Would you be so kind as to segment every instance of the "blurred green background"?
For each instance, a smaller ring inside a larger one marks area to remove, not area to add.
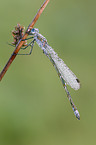
[[[81,90],[75,91],[69,87],[68,88],[70,92],[74,102],[79,110],[81,117],[80,121],[76,120],[76,119],[70,105],[65,92],[54,68],[46,56],[43,54],[41,49],[35,44],[33,51],[31,56],[17,56],[4,77],[0,83],[0,145],[68,145],[96,145],[96,84],[95,86],[96,79],[95,74],[96,76],[96,1],[94,0],[50,0],[50,2],[40,17],[35,26],[35,27],[39,29],[40,33],[46,37],[50,46],[52,46],[54,49],[81,81]],[[44,1],[42,0],[5,0],[0,0],[0,71],[2,70],[8,60],[14,49],[6,44],[12,42],[13,40],[11,33],[17,23],[19,23],[27,28],[27,27],[34,17],[40,7]],[[24,53],[29,52],[29,49],[24,51]]]

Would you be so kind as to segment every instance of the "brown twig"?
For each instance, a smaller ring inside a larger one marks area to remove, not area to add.
[[[23,37],[18,43],[16,46],[15,50],[14,51],[9,59],[7,63],[0,74],[0,82],[1,80],[5,74],[11,64],[15,58],[19,51],[22,46],[23,44],[24,46],[24,41],[22,41],[22,39],[26,39],[28,35],[28,31],[29,33],[33,27],[40,16],[43,11],[47,5],[49,1],[50,0],[45,0],[45,1],[41,7],[38,11],[36,15],[31,23],[28,27]]]

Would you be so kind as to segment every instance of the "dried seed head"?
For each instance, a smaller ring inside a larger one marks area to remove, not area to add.
[[[18,23],[16,27],[15,25],[15,30],[12,31],[13,40],[15,40],[11,43],[16,46],[16,44],[19,42],[20,38],[21,40],[24,34],[24,31],[25,27],[24,27],[19,24]],[[25,39],[23,46],[27,46],[27,41]]]

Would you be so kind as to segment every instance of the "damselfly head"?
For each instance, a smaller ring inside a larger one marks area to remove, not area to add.
[[[30,35],[35,35],[33,34],[39,33],[39,29],[35,28],[33,28],[30,33]]]

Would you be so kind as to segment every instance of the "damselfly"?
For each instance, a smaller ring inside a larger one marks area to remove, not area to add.
[[[34,43],[36,41],[39,46],[43,51],[44,54],[49,58],[56,70],[62,82],[64,88],[67,94],[67,96],[69,100],[75,115],[78,120],[80,120],[80,116],[78,111],[72,100],[71,96],[67,88],[66,84],[67,84],[72,88],[76,90],[78,90],[80,87],[80,82],[79,80],[75,75],[67,66],[61,58],[59,58],[58,54],[53,50],[51,46],[49,46],[47,41],[45,37],[44,36],[40,34],[38,29],[35,28],[31,30],[29,34],[30,35],[34,36],[33,37],[33,39],[30,44],[31,44],[32,48],[33,47],[32,43]]]

